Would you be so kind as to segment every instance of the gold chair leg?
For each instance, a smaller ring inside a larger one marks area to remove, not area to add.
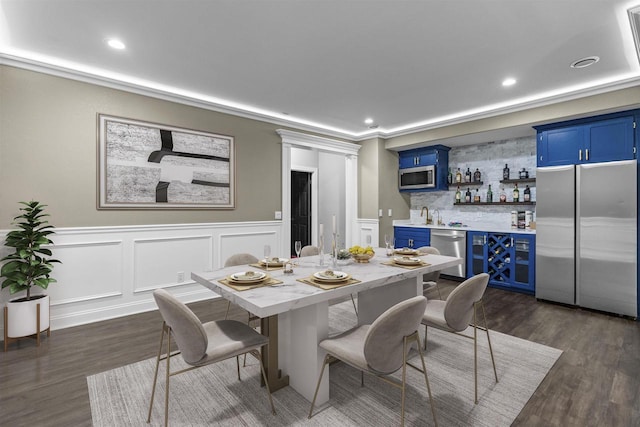
[[[499,382],[497,374],[496,366],[494,356],[490,339],[489,328],[483,302],[481,299],[480,304],[481,306],[484,323],[485,328],[487,336],[488,344],[494,372],[496,383]]]
[[[424,346],[424,350],[426,353],[427,347],[427,334],[428,328],[426,324],[425,325],[425,331]]]
[[[273,402],[268,382],[265,369],[263,364],[262,362],[261,355],[256,351],[258,350],[254,350],[250,352],[259,361],[263,378],[267,392],[273,415],[276,415],[276,411]]]
[[[325,357],[318,380],[311,406],[308,417],[309,419],[312,418],[313,411],[315,403],[319,389],[320,383],[322,379],[325,368],[325,367],[329,362],[330,358],[330,354],[326,354]]]
[[[475,404],[479,403],[478,402],[478,395],[477,372],[477,325],[476,310],[476,306],[474,303],[474,322],[473,326],[474,332],[473,338],[474,344],[474,376],[475,396]]]
[[[160,343],[157,357],[155,370],[151,396],[150,401],[148,414],[147,423],[150,423],[150,421],[152,410],[155,393],[156,388],[159,365],[161,358],[163,343],[166,325],[167,324],[163,322],[162,328],[161,335]]]
[[[439,297],[440,300],[442,300],[442,297],[440,289],[438,284],[437,281],[435,282]]]
[[[236,356],[237,371],[238,381],[241,381],[240,368],[239,356]],[[245,361],[246,359],[246,353],[245,355]]]
[[[166,368],[166,380],[165,403],[165,427],[168,427],[169,398],[170,382],[170,372],[171,338],[170,332],[171,328],[167,326],[167,345]]]
[[[403,339],[403,355],[402,376],[401,399],[401,426],[404,426],[405,402],[406,380],[406,369],[407,339],[406,335]]]
[[[424,356],[420,348],[419,335],[417,337],[418,344],[417,346],[421,361],[423,374],[424,374],[426,386],[427,388],[430,404],[435,427],[438,427],[438,424],[436,416],[436,411],[434,402],[430,387],[430,384],[428,378]],[[426,345],[426,338],[425,343]]]

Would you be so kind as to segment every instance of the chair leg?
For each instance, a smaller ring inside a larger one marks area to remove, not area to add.
[[[425,325],[425,331],[424,346],[424,350],[426,353],[427,347],[427,334],[428,328],[426,324]]]
[[[147,423],[150,423],[150,421],[152,410],[155,393],[156,388],[159,365],[161,359],[163,343],[165,333],[166,323],[163,322],[162,328],[161,335],[160,343],[157,357],[155,370],[151,396],[150,401],[148,414]]]
[[[437,281],[435,282],[437,291],[438,291],[439,299],[442,300],[442,297],[440,289],[438,284]]]
[[[430,404],[435,427],[439,427],[438,426],[436,415],[435,405],[433,399],[428,378],[424,356],[420,348],[419,336],[417,336],[418,344],[417,346],[421,361],[422,365],[422,369],[424,374],[426,386],[427,388]]]
[[[254,350],[250,352],[259,361],[263,378],[268,395],[269,401],[271,406],[272,414],[276,416],[276,411],[273,402],[269,386],[268,381],[262,360],[259,353],[255,350]]]
[[[318,380],[311,406],[308,417],[309,419],[312,418],[313,411],[315,403],[319,389],[320,383],[322,379],[325,368],[325,367],[329,362],[330,358],[330,354],[326,354],[325,357]]]
[[[407,343],[407,338],[406,335],[403,339],[403,355],[402,376],[401,399],[401,421],[400,426],[404,426],[405,403],[406,379],[406,365]]]
[[[360,371],[361,373],[361,387],[364,387],[364,371]]]
[[[479,403],[478,402],[478,395],[477,372],[477,325],[476,310],[476,306],[474,303],[474,322],[473,327],[474,333],[473,337],[474,345],[474,376],[475,396],[474,394],[475,404]]]
[[[167,342],[166,365],[166,380],[165,403],[165,427],[168,427],[169,398],[170,384],[170,361],[171,349],[170,351],[171,345],[171,337],[170,333],[171,329],[167,326]]]
[[[228,300],[227,308],[226,310],[224,319],[226,320],[228,318],[228,314],[230,309],[230,301]]]
[[[236,356],[237,371],[238,381],[241,381],[240,368],[239,356]],[[245,355],[245,361],[246,359],[246,353]]]
[[[499,382],[497,374],[496,366],[494,356],[490,339],[489,328],[487,320],[486,314],[482,300],[481,299],[480,303],[482,310],[483,319],[486,333],[487,335],[488,344],[494,372],[496,383]]]

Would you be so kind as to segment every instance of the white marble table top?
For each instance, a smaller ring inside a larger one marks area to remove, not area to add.
[[[283,282],[279,285],[261,287],[248,290],[237,291],[218,282],[231,274],[249,270],[263,271],[257,268],[248,266],[238,266],[223,268],[215,271],[191,273],[192,279],[252,313],[262,318],[286,312],[295,309],[327,301],[410,278],[415,278],[427,273],[451,267],[463,263],[461,258],[429,254],[419,257],[431,265],[410,269],[382,264],[392,259],[385,255],[385,248],[377,248],[375,257],[368,263],[360,264],[350,261],[345,265],[338,265],[337,270],[346,272],[359,281],[358,283],[331,290],[325,290],[297,281],[312,276],[316,272],[328,269],[327,264],[323,267],[318,266],[319,256],[298,258],[299,266],[294,266],[294,273],[285,275],[283,270],[274,270],[267,272],[270,276]]]

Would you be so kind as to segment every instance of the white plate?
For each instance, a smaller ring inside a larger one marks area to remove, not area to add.
[[[394,260],[395,263],[401,265],[405,265],[410,266],[419,265],[423,262],[420,258],[410,257],[395,257]]]
[[[404,248],[400,249],[396,249],[395,252],[396,254],[407,255],[417,255],[418,253],[418,251],[414,249],[407,248]]]
[[[313,277],[317,280],[325,282],[335,282],[344,281],[350,278],[349,274],[339,271],[326,270],[324,271],[313,273]]]
[[[265,279],[267,276],[264,272],[248,271],[245,272],[241,272],[232,274],[229,276],[229,280],[236,283],[253,283],[258,282]]]
[[[268,262],[268,265],[266,259],[259,260],[261,265],[278,266],[282,266],[289,261],[289,259],[279,258],[270,258]]]

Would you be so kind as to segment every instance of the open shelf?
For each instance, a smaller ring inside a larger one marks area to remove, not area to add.
[[[460,186],[460,187],[469,186],[478,186],[483,185],[483,181],[474,181],[472,182],[462,182],[458,183],[454,182],[455,183],[448,184],[449,188]]]
[[[509,184],[528,183],[534,183],[536,182],[536,178],[534,176],[533,178],[515,179],[500,180],[500,183]]]
[[[480,202],[458,203],[454,203],[454,206],[474,206],[483,205],[534,205],[537,203],[534,201],[527,202],[521,201],[523,202]]]

